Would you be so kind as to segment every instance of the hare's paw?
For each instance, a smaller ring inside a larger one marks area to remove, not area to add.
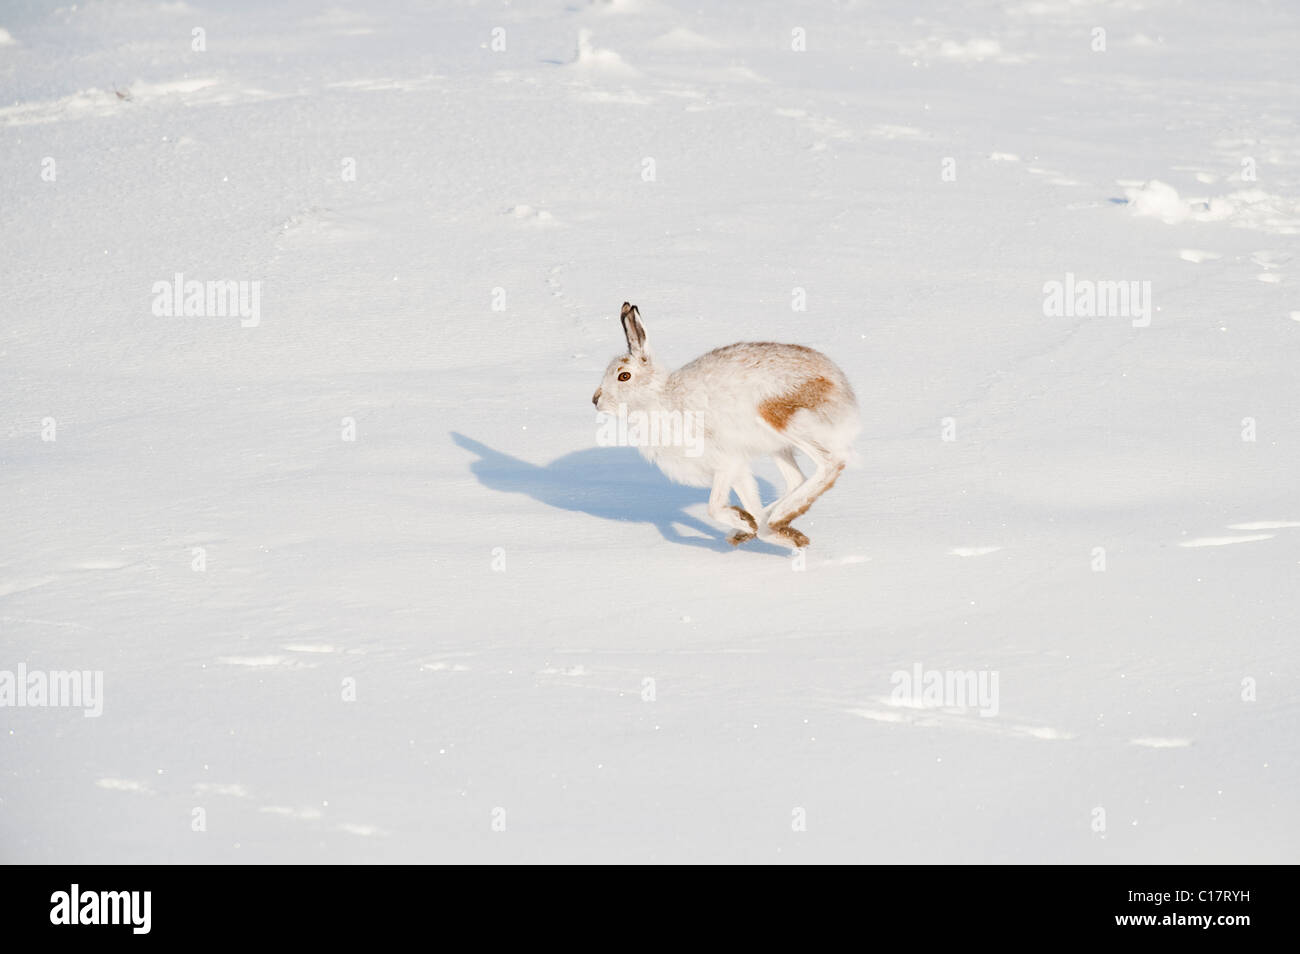
[[[736,506],[722,505],[712,501],[709,512],[711,517],[719,523],[735,532],[728,539],[734,546],[753,538],[757,535],[759,528],[756,520],[749,512]]]
[[[728,509],[735,513],[742,521],[748,525],[750,532],[749,537],[756,535],[757,527],[757,523],[754,517],[747,511],[739,507],[731,506]]]
[[[763,536],[765,541],[795,549],[801,549],[807,547],[810,542],[808,537],[796,529],[787,525],[769,527],[769,533]]]

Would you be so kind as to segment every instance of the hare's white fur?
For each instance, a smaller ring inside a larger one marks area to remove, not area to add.
[[[640,446],[640,451],[670,478],[684,484],[712,487],[708,512],[717,521],[737,531],[728,539],[735,545],[754,537],[795,548],[806,546],[809,539],[789,525],[834,483],[851,455],[851,445],[859,430],[856,398],[843,372],[826,355],[799,345],[771,343],[738,343],[715,349],[673,372],[663,370],[653,361],[637,307],[624,303],[621,316],[629,351],[611,362],[592,400],[599,413],[618,413],[621,404],[628,413],[688,416],[695,430],[694,441]],[[761,456],[773,456],[786,486],[785,494],[763,509],[750,464]],[[796,462],[795,451],[801,452],[814,464],[814,473],[806,478]],[[733,488],[743,508],[728,504]]]

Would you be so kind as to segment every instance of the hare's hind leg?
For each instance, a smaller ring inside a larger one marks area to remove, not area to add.
[[[766,506],[754,511],[758,521],[757,535],[763,540],[785,546],[791,546],[795,543],[785,535],[771,531],[768,526],[770,513],[786,498],[805,482],[806,478],[796,460],[793,448],[788,446],[772,453],[773,459],[785,485],[785,492]],[[737,492],[745,506],[751,506],[737,487]],[[759,505],[756,485],[754,491],[754,506]]]
[[[786,485],[786,494],[791,493],[805,481],[806,477],[798,466],[793,448],[788,446],[776,452],[772,456]]]
[[[764,512],[764,522],[759,534],[761,539],[796,548],[806,547],[810,541],[805,535],[790,525],[792,521],[807,511],[816,499],[832,486],[847,463],[815,441],[787,436],[793,445],[809,456],[816,468],[813,474],[794,486],[788,486],[795,473],[802,474],[794,463],[792,450],[788,448],[777,456],[778,466],[787,480],[787,493]],[[787,465],[793,467],[793,472],[787,471]]]
[[[756,536],[757,520],[750,512],[728,504],[732,487],[741,485],[747,476],[750,483],[754,480],[748,469],[735,472],[719,471],[715,473],[708,505],[709,515],[716,521],[738,531],[727,538],[729,542],[736,546]],[[753,496],[757,496],[756,486]],[[742,495],[742,503],[746,502]]]

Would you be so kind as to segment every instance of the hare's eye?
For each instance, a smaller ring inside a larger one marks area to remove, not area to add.
[[[623,371],[618,376],[618,381],[623,382],[630,380],[631,376],[630,372]]]

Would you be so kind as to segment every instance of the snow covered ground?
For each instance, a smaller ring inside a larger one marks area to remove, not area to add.
[[[1297,862],[1300,710],[1300,244],[1300,11],[1283,0],[794,3],[646,0],[323,5],[117,1],[3,4],[0,16],[0,672],[103,671],[102,716],[67,707],[0,708],[0,860],[11,862],[512,861]],[[864,409],[860,461],[798,524],[813,542],[802,557],[753,542],[733,551],[704,513],[707,491],[672,485],[630,448],[599,447],[590,396],[623,341],[616,315],[624,299],[638,303],[658,355],[675,364],[733,340],[788,340],[823,349],[849,373]],[[162,291],[181,280],[244,283],[246,312],[172,316]],[[901,692],[916,674],[982,679],[992,704]],[[1089,311],[1086,295],[1133,282],[1123,315]]]

